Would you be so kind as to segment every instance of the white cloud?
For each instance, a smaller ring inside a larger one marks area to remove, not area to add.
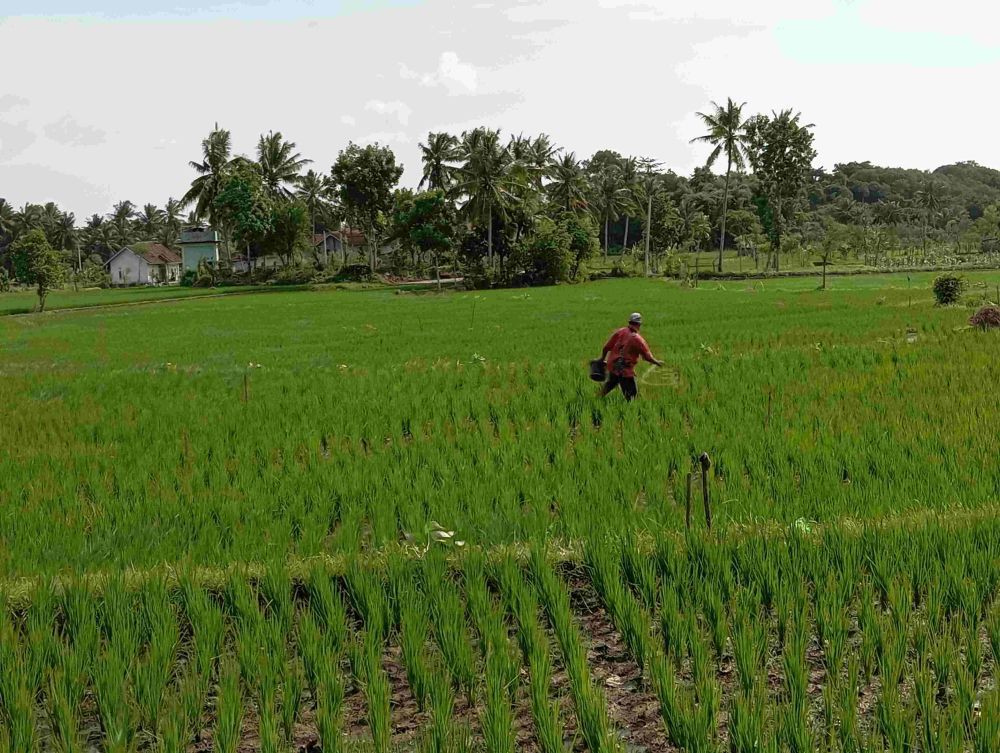
[[[442,86],[451,95],[471,94],[476,92],[478,88],[478,71],[476,67],[461,60],[455,51],[446,51],[440,54],[437,68],[434,72],[422,74],[410,68],[405,64],[400,64],[399,69],[401,78],[405,80],[418,80],[422,86],[429,87]]]
[[[396,118],[400,124],[404,126],[408,124],[412,109],[402,101],[396,100],[388,102],[380,100],[370,100],[364,104],[364,109],[378,114],[392,116]]]

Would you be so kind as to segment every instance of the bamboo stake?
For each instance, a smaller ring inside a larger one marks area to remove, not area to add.
[[[702,487],[704,507],[706,522],[708,529],[711,530],[712,524],[712,518],[710,502],[710,494],[708,476],[708,472],[711,465],[711,460],[707,452],[703,452],[699,459],[702,475]]]

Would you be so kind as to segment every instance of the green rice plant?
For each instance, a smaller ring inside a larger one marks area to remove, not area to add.
[[[263,602],[263,610],[267,619],[278,624],[286,636],[291,634],[295,610],[293,599],[293,589],[288,569],[283,562],[272,562],[265,568],[263,576],[259,582],[259,588],[260,596]]]
[[[956,668],[954,685],[955,697],[951,706],[952,716],[957,722],[960,729],[970,734],[973,729],[973,721],[977,699],[976,684],[973,677],[966,667],[960,665]]]
[[[175,659],[180,641],[180,635],[175,612],[165,585],[161,580],[155,580],[145,586],[142,592],[142,602],[143,620],[146,624],[149,641],[145,655],[136,664],[133,671],[135,699],[139,710],[139,720],[144,729],[153,734],[159,727],[159,718],[167,686],[173,675]]]
[[[908,646],[907,635],[905,631],[898,628],[895,620],[890,617],[879,616],[876,620],[875,641],[879,674],[883,686],[889,685],[898,686],[902,680],[904,671]]]
[[[446,753],[449,749],[452,736],[454,705],[454,691],[446,673],[442,671],[431,672],[429,695],[430,701],[430,726],[427,732],[423,748],[429,753]]]
[[[322,566],[314,566],[310,571],[307,583],[310,610],[316,617],[325,634],[332,642],[333,649],[338,652],[342,651],[348,635],[347,611],[336,583]]]
[[[913,749],[916,725],[907,713],[900,696],[897,684],[889,684],[883,686],[881,695],[876,705],[875,716],[877,727],[883,743],[887,750],[893,753],[905,753]]]
[[[306,683],[302,666],[298,660],[293,657],[284,663],[282,675],[281,714],[281,729],[283,736],[283,741],[286,748],[292,745],[294,734],[294,727],[299,717],[302,708],[303,696]]]
[[[847,666],[846,680],[837,685],[837,742],[842,753],[860,753],[862,749],[862,740],[859,725],[857,700],[859,692],[859,681],[861,672],[859,659],[855,654],[848,657]]]
[[[974,753],[990,753],[1000,749],[1000,690],[995,688],[983,697],[980,714],[976,721],[974,731],[972,735],[973,749]]]
[[[983,654],[983,648],[979,633],[979,628],[975,626],[970,625],[965,628],[963,644],[965,660],[965,668],[968,673],[974,688],[978,687],[981,678],[984,659]]]
[[[3,712],[0,716],[8,735],[7,741],[12,751],[32,753],[40,749],[35,717],[35,706],[36,692],[26,670],[23,659],[14,642],[16,639],[10,626],[0,620],[0,665],[3,669],[0,673],[0,707]]]
[[[366,632],[362,643],[349,645],[349,653],[354,674],[365,695],[367,710],[366,719],[376,753],[389,753],[391,738],[391,712],[389,683],[381,661],[382,644],[377,633]]]
[[[840,670],[847,645],[850,623],[847,604],[844,600],[844,595],[838,587],[834,576],[830,575],[822,588],[817,589],[816,625],[818,637],[823,650],[824,662],[828,675],[836,678]]]
[[[784,673],[784,702],[780,719],[780,732],[784,743],[792,753],[806,753],[814,750],[814,743],[808,717],[808,667],[806,659],[806,651],[808,636],[806,625],[809,618],[805,614],[795,617],[790,625],[782,655],[782,662]]]
[[[132,750],[138,728],[138,718],[132,696],[133,692],[134,655],[128,653],[132,637],[123,635],[120,627],[115,627],[119,632],[95,663],[92,672],[94,689],[102,730],[105,750],[122,753]]]
[[[756,605],[750,600],[741,599],[733,623],[732,642],[734,658],[737,669],[740,688],[748,703],[752,698],[758,678],[763,669],[767,651],[767,636],[766,625],[756,610]]]
[[[986,622],[986,631],[994,666],[1000,666],[1000,599],[993,606]]]
[[[656,612],[659,589],[654,561],[648,556],[640,552],[636,542],[634,532],[630,531],[621,539],[619,548],[622,568],[627,582],[640,599],[645,610],[651,614]]]
[[[705,588],[703,605],[705,617],[709,628],[713,650],[717,663],[725,652],[728,633],[727,616],[721,591],[713,584],[706,584]]]
[[[213,753],[237,753],[240,741],[244,716],[243,697],[240,680],[240,666],[232,657],[227,657],[220,663],[218,690],[216,700],[216,724],[213,737]]]
[[[759,753],[766,749],[766,727],[765,706],[766,694],[758,682],[748,689],[742,687],[733,696],[730,703],[728,728],[730,753]]]
[[[606,544],[591,542],[585,550],[585,559],[592,583],[609,612],[616,627],[621,634],[631,655],[643,672],[652,648],[651,643],[652,630],[650,618],[623,581],[623,574],[620,568],[619,559]]]
[[[391,616],[384,583],[375,571],[362,565],[359,561],[353,560],[347,570],[345,581],[352,605],[364,623],[366,632],[374,643],[382,644],[388,635],[391,625]]]
[[[529,670],[529,693],[533,720],[539,745],[544,753],[562,753],[564,732],[560,719],[560,704],[550,698],[552,675],[549,641],[542,628],[538,618],[538,604],[533,590],[526,586],[521,570],[512,558],[506,557],[497,569],[497,578],[509,610],[516,618],[518,626],[518,641]]]
[[[425,641],[430,632],[430,624],[422,599],[412,587],[400,593],[400,642],[409,685],[421,711],[427,707],[430,689],[429,667]]]
[[[79,714],[87,684],[87,659],[79,652],[63,644],[60,649],[55,666],[49,674],[47,690],[48,710],[53,737],[54,746],[59,753],[82,753],[84,748],[79,723]]]
[[[485,562],[481,552],[470,552],[464,564],[464,581],[466,601],[472,621],[479,638],[480,651],[484,662],[493,661],[501,683],[512,696],[518,684],[520,665],[515,648],[510,639],[502,608],[491,595],[488,587]]]
[[[193,657],[197,668],[195,675],[207,686],[215,675],[216,662],[222,651],[226,627],[225,618],[221,610],[211,599],[206,592],[195,583],[187,572],[179,580],[181,599],[191,636]]]
[[[660,631],[666,656],[670,658],[678,669],[686,654],[690,639],[689,630],[689,622],[684,618],[676,591],[665,583],[661,589]]]
[[[465,607],[455,586],[448,578],[445,560],[439,554],[426,557],[423,583],[430,607],[434,635],[454,683],[472,698],[476,681],[476,663],[465,615]]]
[[[323,677],[316,696],[316,721],[323,753],[338,753],[342,750],[343,724],[343,707],[344,693],[343,684],[334,672],[329,672]]]
[[[947,694],[950,679],[955,661],[956,646],[953,640],[950,628],[941,632],[932,642],[931,653],[931,659],[937,691],[937,697],[943,703]]]
[[[620,750],[620,744],[612,729],[607,713],[607,705],[603,694],[591,679],[585,652],[579,630],[574,623],[565,587],[538,548],[532,550],[530,557],[531,574],[540,597],[541,602],[555,633],[569,677],[581,733],[591,753],[601,753]]]
[[[491,647],[487,649],[486,666],[486,681],[485,706],[482,716],[482,731],[487,753],[515,753],[514,719],[511,703],[512,689],[509,684],[509,663],[506,655],[501,647]]]

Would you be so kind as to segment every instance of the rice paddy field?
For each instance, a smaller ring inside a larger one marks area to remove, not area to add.
[[[682,287],[666,281],[617,280],[570,287],[445,294],[280,292],[0,319],[0,751],[605,751],[976,751],[1000,751],[1000,557],[997,335],[967,328],[969,307],[935,308],[931,275],[834,278],[825,292],[811,279]],[[639,368],[640,400],[598,399],[585,365],[633,309],[644,313],[644,335],[666,368]],[[975,273],[970,295],[994,300],[1000,273]],[[702,509],[707,491],[713,517],[710,531]]]

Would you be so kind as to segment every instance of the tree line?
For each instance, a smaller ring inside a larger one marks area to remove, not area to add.
[[[18,263],[18,240],[38,230],[73,279],[100,279],[106,259],[122,247],[138,241],[155,241],[175,247],[183,226],[206,223],[221,231],[224,269],[238,256],[246,259],[252,276],[255,259],[274,256],[285,266],[322,271],[351,266],[402,274],[459,273],[481,284],[542,283],[576,278],[587,265],[655,273],[667,271],[682,253],[711,252],[716,270],[722,271],[727,255],[750,256],[758,269],[780,270],[782,258],[804,250],[823,259],[852,256],[876,267],[901,256],[913,262],[944,251],[957,254],[997,250],[1000,233],[1000,172],[967,161],[929,171],[877,167],[868,162],[836,164],[831,172],[814,166],[813,127],[792,110],[747,116],[743,106],[730,99],[699,114],[705,133],[694,141],[707,147],[706,163],[684,177],[650,159],[603,149],[585,159],[554,144],[548,136],[507,136],[484,126],[458,134],[430,133],[421,145],[422,172],[416,188],[400,187],[403,170],[389,146],[349,144],[327,170],[318,169],[279,131],[260,136],[254,156],[234,155],[230,131],[216,126],[203,141],[190,187],[179,199],[169,198],[163,206],[119,201],[107,215],[93,215],[82,224],[55,204],[14,206],[0,199],[0,266],[5,277],[31,282],[24,263]],[[330,255],[316,237],[334,238],[341,256]]]

